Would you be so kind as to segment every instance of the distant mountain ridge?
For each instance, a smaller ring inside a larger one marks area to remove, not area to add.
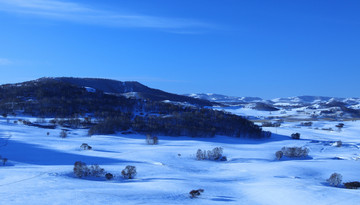
[[[351,117],[358,118],[360,117],[360,98],[338,98],[334,97],[312,96],[303,96],[289,97],[277,98],[269,100],[265,100],[261,98],[257,97],[233,97],[224,95],[208,93],[209,94],[187,94],[186,96],[193,97],[197,99],[204,99],[222,104],[223,106],[227,106],[232,107],[239,106],[245,108],[249,108],[254,110],[263,111],[280,111],[285,112],[294,109],[312,110],[319,109],[322,111],[322,116],[332,117],[337,116],[351,118]]]
[[[210,93],[202,93],[200,94],[185,94],[185,96],[194,97],[192,98],[208,100],[213,102],[226,103],[257,103],[262,102],[260,103],[275,104],[279,103],[300,104],[304,105],[306,104],[324,103],[323,104],[334,102],[332,101],[342,102],[349,105],[353,105],[360,104],[360,98],[340,98],[334,97],[312,96],[301,96],[289,97],[275,98],[270,100],[266,100],[259,97],[236,97]]]

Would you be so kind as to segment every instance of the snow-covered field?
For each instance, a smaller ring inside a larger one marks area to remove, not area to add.
[[[336,122],[317,121],[311,128],[297,126],[299,122],[287,123],[278,128],[266,128],[274,133],[271,139],[263,140],[248,140],[219,136],[212,138],[168,137],[159,136],[159,145],[147,145],[143,135],[130,135],[86,136],[87,130],[71,130],[67,138],[59,138],[61,129],[44,129],[6,122],[5,118],[0,118],[0,155],[9,159],[6,166],[0,166],[0,204],[287,204],[359,204],[360,190],[354,190],[332,187],[327,184],[326,180],[333,172],[342,173],[344,182],[360,180],[360,122],[344,122],[345,126],[341,131],[335,129]],[[81,179],[74,177],[72,170],[75,161],[83,161],[89,165],[98,164],[107,171],[115,174],[115,179],[107,181],[102,178]],[[294,160],[276,160],[274,153],[284,146],[306,146],[310,149],[309,158]],[[209,150],[215,147],[223,147],[224,153],[228,158],[227,162],[213,161],[197,161],[194,155],[199,148]],[[121,178],[121,171],[127,165],[135,165],[138,173],[135,179],[127,180]],[[205,192],[196,199],[189,198],[189,190],[203,188]],[[80,149],[81,143],[88,143],[94,150],[86,151]],[[293,140],[288,136],[296,132],[301,133],[301,140]],[[340,140],[344,143],[342,147],[331,146],[330,142]],[[331,127],[336,131],[321,130]]]

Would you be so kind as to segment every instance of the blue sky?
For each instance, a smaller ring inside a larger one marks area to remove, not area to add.
[[[305,0],[280,1],[262,0],[107,0],[100,1],[88,0],[0,0],[0,84],[30,80],[46,76],[96,77],[138,81],[148,86],[176,93],[216,93],[237,96],[255,96],[267,98],[303,95],[314,95],[344,97],[359,97],[360,79],[360,1]]]

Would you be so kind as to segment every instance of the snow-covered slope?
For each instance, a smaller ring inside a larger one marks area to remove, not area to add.
[[[258,97],[235,97],[223,95],[217,94],[208,93],[204,94],[185,94],[185,96],[193,97],[193,98],[206,100],[216,102],[233,102],[237,103],[250,102],[263,102],[264,100]]]
[[[341,173],[345,182],[359,180],[360,158],[359,145],[360,122],[346,122],[342,131],[326,131],[321,128],[334,127],[338,122],[319,121],[314,123],[314,129],[297,127],[297,123],[286,123],[280,128],[266,128],[276,134],[272,138],[265,140],[248,140],[218,136],[214,138],[167,137],[159,136],[159,145],[145,145],[145,135],[112,135],[108,136],[98,135],[87,137],[85,129],[70,130],[68,137],[63,139],[59,137],[60,129],[44,129],[12,123],[19,118],[9,117],[9,121],[0,117],[0,155],[9,159],[6,166],[0,166],[0,192],[1,202],[8,205],[17,204],[170,204],[276,204],[344,204],[348,205],[357,204],[360,196],[360,191],[328,186],[326,180],[334,172]],[[107,181],[102,178],[76,178],[72,172],[74,162],[79,160],[91,164],[98,164],[107,171],[115,174],[115,179]],[[310,149],[309,158],[294,160],[276,160],[274,153],[284,146],[305,146]],[[197,161],[194,155],[199,148],[209,150],[215,147],[223,147],[224,153],[228,158],[227,162],[213,161]],[[136,166],[138,173],[134,180],[122,180],[121,171],[127,165]],[[206,190],[197,198],[191,199],[188,194],[190,190],[200,188]],[[87,143],[94,148],[89,151],[79,150],[82,143]],[[292,140],[288,135],[297,132],[301,133],[301,140]],[[342,140],[343,147],[331,147],[331,141]]]

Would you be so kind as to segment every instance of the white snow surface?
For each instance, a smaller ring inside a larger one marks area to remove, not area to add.
[[[258,140],[243,139],[220,136],[208,138],[173,137],[159,136],[159,145],[146,145],[144,135],[96,135],[89,138],[85,129],[71,130],[67,138],[59,138],[60,129],[43,129],[13,123],[14,118],[9,121],[0,117],[0,155],[9,159],[6,166],[0,166],[0,204],[152,204],[282,204],[286,205],[305,204],[359,204],[360,190],[352,190],[328,186],[326,180],[334,172],[342,174],[344,182],[353,181],[360,181],[360,150],[360,121],[347,121],[341,131],[326,131],[321,128],[334,128],[338,122],[315,121],[312,127],[297,127],[297,123],[286,123],[280,128],[266,128],[274,133],[270,139]],[[115,180],[107,181],[102,178],[88,178],[82,179],[74,177],[72,170],[75,161],[83,161],[89,165],[96,164],[115,175]],[[274,153],[284,146],[306,146],[311,150],[307,159],[292,159],[276,160]],[[198,148],[208,150],[221,146],[228,161],[224,162],[214,161],[196,161],[195,154]],[[121,171],[127,165],[135,165],[138,173],[135,179],[127,180],[121,178]],[[200,188],[205,190],[198,198],[190,199],[188,192]],[[80,150],[81,143],[87,143],[94,148],[90,151]],[[301,140],[293,140],[288,136],[296,132],[301,133]],[[343,147],[335,147],[328,143],[342,139]]]
[[[91,92],[92,93],[96,92],[96,89],[90,87],[86,87],[84,88],[88,91],[86,92]]]

